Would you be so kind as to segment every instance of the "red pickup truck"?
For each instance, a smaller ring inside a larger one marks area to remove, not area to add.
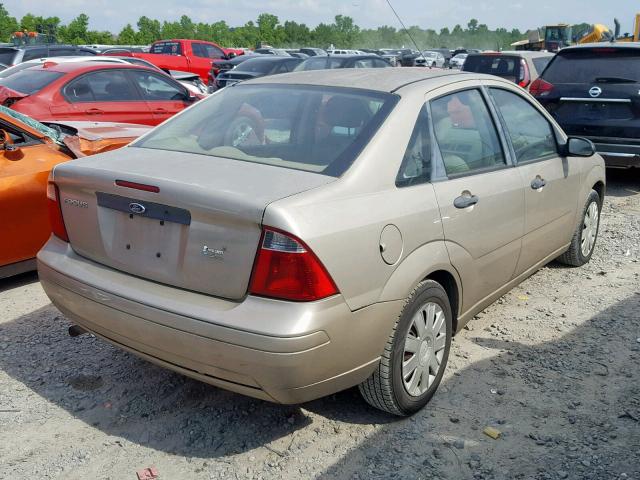
[[[152,44],[149,53],[132,52],[127,55],[130,56],[145,59],[167,72],[171,70],[197,73],[206,84],[213,61],[227,59],[245,53],[241,50],[233,49],[226,49],[214,43],[200,40],[173,39],[157,41]]]

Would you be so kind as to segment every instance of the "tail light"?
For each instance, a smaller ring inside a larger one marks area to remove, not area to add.
[[[300,240],[292,235],[270,228],[265,228],[263,232],[253,271],[249,289],[250,294],[280,299],[295,301],[315,301],[338,293],[338,289],[327,271],[315,254]]]
[[[536,97],[540,97],[548,95],[554,88],[553,84],[546,81],[541,78],[537,78],[531,85],[529,89],[530,93]]]
[[[59,190],[55,182],[49,181],[47,185],[47,199],[51,229],[53,234],[62,240],[69,242],[67,232],[65,227],[61,209]]]
[[[526,88],[529,84],[531,80],[529,69],[527,64],[525,60],[521,58],[520,61],[520,69],[519,80],[518,85],[523,88]]]

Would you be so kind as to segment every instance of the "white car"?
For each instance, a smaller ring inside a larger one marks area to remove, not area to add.
[[[461,53],[456,55],[451,59],[449,64],[449,68],[454,69],[461,69],[468,55],[467,53]]]
[[[349,50],[341,49],[335,49],[333,50],[329,50],[327,51],[328,55],[359,55],[364,53],[357,50],[355,50],[347,49]]]
[[[445,64],[445,57],[441,53],[432,51],[425,51],[417,57],[414,62],[415,66],[418,66],[443,68]]]

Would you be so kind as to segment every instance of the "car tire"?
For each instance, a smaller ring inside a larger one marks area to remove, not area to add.
[[[591,190],[583,208],[580,220],[573,235],[569,249],[556,259],[562,263],[571,266],[579,267],[589,262],[593,253],[595,246],[599,229],[602,200],[599,195],[595,190]]]
[[[416,286],[407,299],[387,341],[378,366],[371,376],[359,385],[360,394],[373,407],[398,416],[408,416],[418,411],[428,403],[437,389],[446,368],[452,337],[452,312],[449,299],[441,284],[431,280],[425,280]],[[417,328],[421,319],[425,320],[425,331],[422,336]],[[413,373],[406,374],[416,361],[418,365]],[[423,382],[425,369],[427,373],[426,386]],[[433,319],[433,329],[428,325]],[[433,362],[437,363],[437,369],[433,368]],[[417,377],[419,382],[412,386]]]

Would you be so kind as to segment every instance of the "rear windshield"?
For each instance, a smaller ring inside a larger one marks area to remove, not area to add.
[[[500,55],[469,55],[466,60],[463,67],[464,71],[487,74],[499,76],[508,80],[515,81],[518,76],[519,64],[519,57]]]
[[[619,78],[640,81],[640,49],[619,49],[608,47],[590,49],[577,49],[572,51],[560,52],[550,64],[544,74],[544,79],[552,84],[559,83],[595,83],[596,78]]]
[[[296,67],[294,70],[297,71],[304,71],[315,70],[330,69],[341,68],[345,60],[340,58],[332,57],[320,57],[318,58],[313,58],[307,59]]]
[[[261,59],[251,59],[241,63],[241,64],[236,67],[235,71],[243,72],[262,73],[266,73],[272,70],[276,65],[276,63],[269,59]]]
[[[0,85],[21,93],[28,94],[30,95],[37,92],[65,74],[62,73],[37,69],[25,69],[5,78],[0,78]]]
[[[134,147],[184,152],[249,162],[273,165],[335,176],[339,176],[346,171],[397,102],[398,97],[392,94],[342,88],[283,85],[245,85],[227,88],[196,105],[152,131],[149,135],[133,144]]]
[[[0,48],[0,63],[4,64],[8,66],[12,64],[15,56],[16,56],[17,52],[15,49]]]
[[[25,62],[13,66],[8,68],[0,73],[0,78],[5,78],[25,69],[33,67],[38,65],[38,63]]]

